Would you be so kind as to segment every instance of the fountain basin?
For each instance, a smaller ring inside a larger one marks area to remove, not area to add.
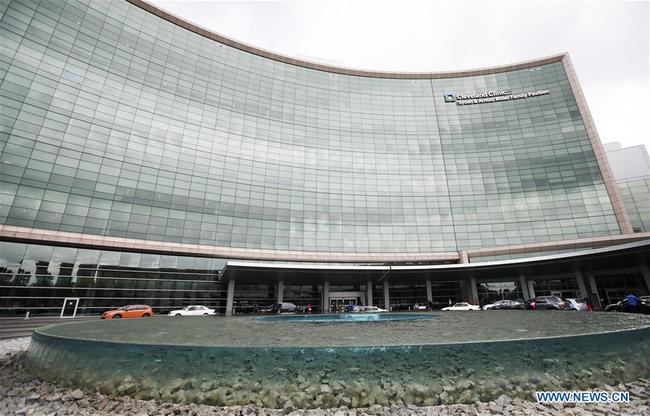
[[[272,408],[291,406],[298,408],[365,407],[370,405],[463,403],[495,399],[503,393],[533,400],[535,390],[572,390],[627,382],[650,376],[650,319],[642,315],[540,311],[490,311],[478,312],[440,313],[437,319],[387,322],[358,322],[279,325],[250,318],[167,318],[73,323],[40,328],[35,331],[26,360],[26,368],[43,379],[71,386],[89,387],[108,394],[127,394],[142,399],[157,399],[218,405],[240,405],[249,403]]]

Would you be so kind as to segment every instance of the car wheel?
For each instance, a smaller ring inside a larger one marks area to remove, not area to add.
[[[147,313],[146,313],[142,315],[144,316],[142,317],[147,318],[151,316]]]
[[[174,316],[178,317],[183,316],[179,313],[175,314]]]
[[[204,313],[203,316],[208,316],[208,314],[206,313]]]
[[[120,319],[123,317],[120,315],[114,315],[112,319]]]

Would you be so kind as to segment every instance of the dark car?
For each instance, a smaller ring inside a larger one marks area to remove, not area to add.
[[[622,312],[627,312],[628,310],[627,306],[628,302],[626,298],[618,302],[608,305],[604,309],[604,311],[609,312],[615,312],[613,311]],[[650,314],[650,296],[642,296],[638,298],[639,300],[638,305],[637,312],[645,314]]]
[[[626,299],[621,300],[621,301],[607,305],[604,309],[604,311],[609,312],[622,312],[626,311],[627,303],[627,299]]]
[[[564,310],[568,309],[567,303],[559,297],[555,296],[539,296],[526,301],[526,309],[533,310]]]
[[[258,308],[256,312],[258,314],[266,314],[275,313],[275,305],[277,304],[271,304],[273,305],[263,306]]]
[[[319,305],[307,304],[309,305],[305,305],[297,306],[296,311],[296,312],[306,314],[315,314],[320,313],[320,307]]]
[[[269,314],[290,313],[295,313],[297,308],[296,308],[295,304],[286,302],[282,302],[259,308],[257,313],[264,314]]]
[[[260,307],[256,304],[252,304],[245,301],[240,301],[242,302],[236,302],[233,307],[233,313],[238,314],[245,314],[256,313],[257,309]]]
[[[643,296],[639,297],[639,312],[645,314],[650,314],[650,296]]]

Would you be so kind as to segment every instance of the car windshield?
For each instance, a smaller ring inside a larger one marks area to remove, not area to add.
[[[117,309],[118,310],[122,311],[127,310],[128,306],[124,306]]]

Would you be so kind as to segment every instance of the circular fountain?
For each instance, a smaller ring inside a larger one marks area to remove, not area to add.
[[[531,399],[535,390],[576,390],[637,380],[650,375],[650,317],[632,314],[540,311],[490,311],[429,314],[389,314],[398,316],[414,315],[422,319],[393,321],[378,317],[361,321],[342,320],[319,322],[324,316],[221,317],[167,318],[109,321],[90,321],[42,327],[35,331],[26,360],[27,368],[43,379],[69,385],[90,388],[109,394],[127,394],[139,398],[226,405],[254,404],[273,408],[292,406],[298,408],[365,407],[370,405],[464,403],[493,399],[503,394]]]

